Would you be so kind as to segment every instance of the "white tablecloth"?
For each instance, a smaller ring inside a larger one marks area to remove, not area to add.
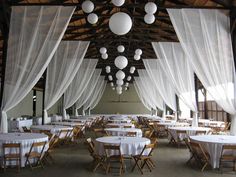
[[[185,134],[181,134],[179,135],[179,139],[182,140],[185,138],[187,138],[187,136],[191,136],[196,134],[196,131],[206,131],[206,135],[211,129],[210,128],[202,127],[169,127],[169,130],[172,134],[175,140],[177,141],[178,137],[177,139],[177,130],[184,131],[186,131],[187,135]]]
[[[150,140],[146,138],[138,137],[127,137],[111,136],[107,136],[109,137],[105,137],[97,138],[95,142],[95,149],[98,154],[103,155],[104,155],[104,150],[103,145],[106,144],[120,145],[121,153],[124,155],[139,155],[143,148],[146,144],[150,144]],[[147,154],[148,152],[148,151],[144,153]]]
[[[125,123],[123,122],[127,123],[131,123],[131,120],[129,119],[125,119],[127,120],[110,120],[107,122],[112,123],[123,123],[121,122]]]
[[[128,133],[126,132],[136,132],[136,136],[138,137],[142,137],[142,131],[141,129],[133,128],[108,128],[104,129],[107,133],[113,136],[124,136]]]
[[[51,122],[55,122],[62,121],[63,117],[59,115],[53,115],[51,118]]]
[[[35,142],[40,142],[47,141],[48,143],[48,136],[44,135],[45,134],[33,133],[4,133],[0,134],[0,146],[2,147],[2,144],[5,143],[20,143],[21,145],[21,153],[20,151],[21,157],[21,166],[23,167],[25,166],[25,162],[26,158],[25,159],[25,154],[29,152],[31,145]],[[1,149],[0,147],[0,152],[1,156],[3,155],[2,148]],[[46,151],[48,147],[48,145],[46,145],[44,151]],[[10,164],[15,164],[15,162],[13,161],[11,162],[8,163]],[[36,150],[39,152],[41,151],[41,148]],[[10,151],[6,152],[9,153],[9,152]],[[13,151],[15,151],[14,149]]]
[[[168,122],[164,122],[156,123],[159,125],[164,125],[166,128],[179,126],[185,127],[183,126],[189,126],[189,123],[183,122],[179,122],[172,121]]]
[[[22,130],[23,125],[24,126],[28,128],[30,128],[31,127],[33,123],[33,119],[29,119],[27,120],[15,120],[9,121],[9,128],[10,130],[14,130],[18,129]]]
[[[222,135],[204,135],[200,136],[192,136],[190,137],[191,141],[195,141],[200,143],[208,152],[210,156],[210,162],[213,168],[219,168],[220,157],[221,157],[222,146],[226,144],[236,145],[236,136]]]
[[[41,130],[47,130],[51,132],[53,134],[57,134],[62,130],[71,130],[74,128],[72,127],[57,125],[33,125],[35,126],[31,126],[31,130],[34,132],[39,132]],[[62,134],[60,137],[64,137],[65,135]]]
[[[66,126],[74,127],[75,126],[81,126],[85,125],[85,123],[75,122],[52,122],[53,125],[57,125]]]
[[[131,128],[134,128],[135,127],[134,124],[130,123],[109,123],[107,124],[108,128],[110,126],[118,126],[119,128],[123,128],[125,126],[131,126]]]

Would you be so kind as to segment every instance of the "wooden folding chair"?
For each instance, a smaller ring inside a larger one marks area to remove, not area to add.
[[[128,132],[127,131],[126,136],[131,137],[136,137],[137,136],[137,132]]]
[[[146,165],[151,173],[152,170],[155,166],[152,160],[151,159],[152,154],[155,146],[155,144],[148,144],[150,145],[145,145],[143,149],[139,155],[136,155],[132,156],[135,162],[134,167],[133,165],[132,171],[132,173],[137,165],[139,170],[140,170],[141,174],[143,174],[143,171],[142,171],[145,165]],[[149,153],[146,155],[145,156],[146,151],[148,151],[149,149]]]
[[[94,172],[99,168],[97,167],[102,167],[106,172],[105,160],[105,156],[98,155],[95,151],[95,147],[93,142],[91,138],[87,138],[85,144],[86,144],[91,157],[93,158],[94,167],[93,168],[93,172]]]
[[[57,144],[59,140],[59,137],[58,136],[54,134],[49,140],[48,145],[49,143],[49,146],[47,150],[47,151],[44,152],[43,160],[44,160],[51,164],[52,163],[54,163],[54,160],[51,154],[53,151],[53,150]]]
[[[194,157],[194,155],[192,149],[190,145],[190,141],[189,138],[184,138],[184,141],[190,153],[190,157],[186,163],[187,164],[191,163],[191,162]]]
[[[202,166],[201,171],[205,171],[203,170],[208,166],[206,165],[211,165],[209,160],[210,158],[210,156],[202,146],[198,143],[190,141],[190,143],[189,143],[192,150],[193,155],[197,163],[197,164],[201,164]]]
[[[19,143],[5,143],[2,145],[3,149],[3,161],[4,171],[6,171],[7,166],[7,162],[12,162],[12,161],[16,162],[16,165],[18,169],[18,173],[20,171],[21,165],[21,144]]]
[[[154,130],[152,129],[150,130],[148,130],[144,132],[144,137],[149,138],[151,138],[154,132]]]
[[[230,163],[234,165],[230,166],[229,167],[230,168],[234,167],[233,168],[233,171],[236,171],[236,145],[223,145],[221,153],[219,168],[223,174],[223,170],[222,167],[228,168],[228,165],[227,167],[226,164],[229,165]]]
[[[28,163],[31,169],[39,167],[42,167],[43,169],[43,165],[42,161],[44,153],[43,154],[45,147],[45,146],[47,142],[46,141],[42,142],[37,142],[33,143],[31,147],[29,152],[25,154],[26,160],[25,165],[26,167]],[[30,160],[36,160],[34,164],[34,167],[32,164]],[[41,148],[40,152],[38,152],[39,150],[37,149]]]
[[[119,175],[120,175],[125,172],[124,163],[124,159],[122,154],[121,153],[120,149],[120,145],[116,145],[104,144],[104,149],[106,157],[106,173],[108,174],[112,168],[117,169],[119,169]],[[111,164],[116,164],[120,165],[118,167],[116,166],[111,166]]]
[[[165,125],[153,124],[155,125],[153,125],[155,130],[158,137],[165,137],[167,135],[167,131]]]
[[[71,130],[67,129],[63,129],[65,130],[60,130],[60,131],[57,135],[59,139],[58,142],[58,144],[62,145],[66,143],[68,137],[69,137]]]
[[[177,140],[177,146],[180,147],[181,143],[184,142],[184,139],[185,138],[187,137],[188,137],[187,132],[186,130],[176,130]],[[180,137],[182,136],[185,137],[183,138]]]
[[[26,133],[31,133],[31,130],[26,127],[27,126],[22,126],[23,132]]]
[[[169,140],[169,144],[172,145],[177,145],[177,142],[174,136],[170,130],[168,129]]]

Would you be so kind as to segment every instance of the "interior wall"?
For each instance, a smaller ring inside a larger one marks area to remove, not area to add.
[[[145,108],[141,102],[137,94],[133,85],[134,84],[130,84],[129,86],[129,90],[125,91],[119,96],[114,89],[113,91],[108,83],[107,86],[103,95],[100,101],[96,107],[90,112],[93,114],[150,114],[150,111]]]

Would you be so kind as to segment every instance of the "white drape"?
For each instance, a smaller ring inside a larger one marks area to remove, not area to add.
[[[101,99],[106,88],[107,83],[105,80],[102,86],[101,90],[98,94],[95,100],[91,105],[90,107],[90,111],[95,108]]]
[[[142,69],[139,69],[138,72],[140,80],[144,88],[145,88],[148,95],[148,96],[152,102],[155,106],[154,110],[156,110],[156,108],[160,108],[158,109],[163,110],[163,105],[164,107],[163,102],[164,104],[163,100],[160,95],[157,89],[156,89],[154,84],[153,83],[146,70]]]
[[[97,83],[93,93],[92,93],[84,105],[83,104],[83,109],[86,110],[88,109],[93,105],[97,98],[100,93],[101,92],[102,92],[103,87],[105,82],[107,82],[103,79],[105,78],[104,76],[100,76],[100,77]]]
[[[89,82],[95,70],[96,65],[98,61],[97,59],[84,59],[78,71],[73,80],[69,86],[64,94],[63,109],[63,114],[64,120],[66,117],[66,109],[67,109],[75,104],[78,99],[82,94]]]
[[[176,111],[176,102],[175,91],[173,86],[172,83],[168,82],[166,75],[162,69],[160,64],[160,60],[158,59],[143,59],[143,62],[148,73],[153,83],[160,94],[166,105],[167,105],[174,111]]]
[[[196,99],[195,94],[194,73],[190,61],[185,53],[182,48],[180,43],[174,42],[153,42],[152,45],[157,56],[160,60],[160,63],[163,70],[165,72],[169,82],[171,82],[175,88],[177,96],[194,112],[198,112],[197,111]],[[194,127],[198,125],[196,124],[197,120],[196,120],[192,122]],[[193,119],[197,119],[196,115]]]
[[[89,45],[89,42],[76,41],[62,41],[59,46],[52,59],[47,69],[46,81],[45,96],[45,103],[44,114],[45,124],[46,122],[47,124],[48,120],[47,110],[55,104],[63,94],[70,84],[78,71],[83,60],[86,52]]]
[[[143,95],[142,93],[141,95],[141,91],[140,91],[138,86],[137,86],[136,82],[134,82],[134,86],[138,96],[144,106],[150,111],[152,110],[152,108],[148,103],[147,101],[146,103],[146,100]]]
[[[60,42],[63,36],[70,19],[74,11],[75,7],[51,6],[31,6],[27,7],[21,6],[15,6],[17,7],[12,7],[9,36],[5,78],[4,86],[4,90],[1,111],[2,111],[1,124],[1,132],[7,132],[7,116],[6,112],[8,111],[18,104],[30,91],[40,78],[48,65]]]
[[[78,115],[77,110],[78,109],[82,107],[86,102],[92,93],[93,93],[99,78],[102,70],[100,69],[95,69],[94,73],[93,74],[91,79],[86,88],[83,92],[82,94],[78,99],[75,106],[76,108],[75,107],[77,115],[76,116]]]
[[[226,11],[203,9],[184,9],[180,10],[174,9],[168,9],[171,20],[181,44],[191,63],[196,74],[213,99],[226,111],[235,117],[236,113],[235,86],[235,67],[234,62],[230,29],[230,18],[226,15]],[[231,129],[231,134],[236,134],[236,122],[233,117]]]

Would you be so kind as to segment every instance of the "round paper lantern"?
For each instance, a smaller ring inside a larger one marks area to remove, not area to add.
[[[98,20],[98,16],[94,13],[92,13],[88,15],[87,19],[90,24],[96,24]]]
[[[110,68],[110,66],[106,66],[105,70],[106,68],[106,73],[110,73],[111,66]]]
[[[136,49],[135,51],[135,55],[142,55],[142,50],[140,49]]]
[[[109,82],[110,81],[114,80],[113,79],[111,75],[108,75]]]
[[[144,8],[146,13],[151,14],[152,14],[156,13],[157,9],[157,7],[155,3],[153,2],[149,2],[147,3],[146,3]]]
[[[125,78],[125,73],[123,71],[119,70],[116,74],[116,78],[119,80],[121,80]]]
[[[124,90],[125,90],[126,92],[127,88],[126,86]]]
[[[101,47],[103,48],[100,48],[99,52],[102,54],[103,54],[107,53],[107,49],[105,47]]]
[[[144,19],[145,23],[150,24],[154,23],[155,21],[155,16],[152,14],[146,14],[144,17]]]
[[[114,85],[114,83],[112,82],[110,84],[112,88]]]
[[[121,91],[117,91],[117,94],[120,94],[118,95],[122,94],[122,89]]]
[[[114,34],[121,35],[127,34],[130,30],[132,26],[132,21],[129,15],[123,12],[118,12],[114,14],[110,17],[109,22],[109,27],[110,29]]]
[[[91,0],[87,0],[83,2],[82,5],[82,10],[86,13],[90,13],[94,10],[94,6],[93,2],[89,1]]]
[[[122,80],[116,80],[116,84],[121,86],[122,85],[124,84],[124,81]]]
[[[127,81],[130,81],[131,80],[131,76],[128,76],[127,79]]]
[[[129,83],[127,81],[125,84],[125,87],[128,87],[129,85]]]
[[[115,87],[112,87],[112,90],[115,90]]]
[[[118,85],[116,88],[117,91],[122,91],[122,87]]]
[[[125,1],[126,0],[112,0],[112,2],[115,6],[119,7],[123,5]]]
[[[130,73],[133,74],[135,70],[135,67],[133,66],[131,67],[130,68]]]
[[[125,48],[123,45],[119,45],[117,48],[117,51],[121,53],[124,52]]]
[[[103,53],[105,54],[102,54],[101,58],[102,56],[102,59],[106,60],[108,58],[108,54],[107,53]]]
[[[140,55],[135,54],[134,56],[134,60],[140,60],[141,56],[140,58]]]
[[[115,66],[120,69],[124,69],[128,64],[128,61],[126,57],[122,56],[118,56],[117,58],[116,56],[115,62]]]

